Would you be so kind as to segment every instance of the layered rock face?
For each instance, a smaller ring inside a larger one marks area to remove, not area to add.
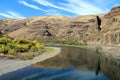
[[[110,12],[104,16],[107,18],[108,18],[120,15],[120,6],[112,8]]]
[[[2,35],[7,34],[12,37],[15,38],[20,38],[37,39],[44,40],[44,39],[53,41],[54,40],[68,41],[72,41],[81,42],[85,40],[85,41],[99,42],[107,44],[107,43],[114,44],[119,44],[120,42],[120,7],[116,7],[112,9],[111,10],[108,14],[92,15],[80,16],[72,18],[67,17],[63,16],[48,16],[36,17],[25,19],[6,19],[0,20],[0,22],[1,28],[0,26],[1,33]]]
[[[120,6],[117,7],[113,8],[112,8],[110,12],[103,17],[105,17],[104,21],[105,21],[103,28],[102,32],[103,30],[102,36],[103,34],[103,36],[101,40],[101,42],[105,43],[118,44],[120,43]]]

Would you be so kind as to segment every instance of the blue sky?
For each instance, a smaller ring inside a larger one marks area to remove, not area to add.
[[[120,0],[1,0],[0,3],[0,18],[24,18],[38,16],[56,15],[59,15],[73,17],[83,15],[85,15],[96,14],[109,12],[112,7],[119,6],[120,4]]]

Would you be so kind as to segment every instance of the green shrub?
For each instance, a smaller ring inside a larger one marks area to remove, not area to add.
[[[15,55],[17,55],[17,50],[15,49],[9,49],[8,54]]]
[[[4,38],[0,38],[0,44],[4,44],[11,43],[11,40],[7,38],[3,37]]]
[[[38,51],[38,48],[35,46],[33,46],[29,49],[35,52],[36,51]]]
[[[1,45],[0,46],[0,53],[5,53],[5,54],[9,52],[7,51],[11,48],[9,46]]]
[[[0,53],[10,54],[14,55],[20,52],[28,52],[30,50],[34,51],[38,51],[39,48],[43,48],[44,47],[43,44],[42,45],[39,41],[35,40],[34,41],[25,39],[18,39],[20,38],[13,39],[6,35],[4,37],[0,38]]]
[[[13,42],[19,44],[29,44],[30,42],[30,41],[25,39],[17,38],[18,39],[14,39]]]

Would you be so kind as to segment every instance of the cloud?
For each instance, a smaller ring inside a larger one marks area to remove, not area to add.
[[[46,6],[57,7],[57,6],[51,3],[46,0],[33,0],[36,2],[42,5]]]
[[[67,10],[68,10],[73,13],[80,15],[94,14],[96,14],[106,11],[102,9],[98,6],[89,2],[81,0],[75,0],[77,1],[71,0],[67,0],[69,4],[64,4],[62,5],[66,6]]]
[[[58,9],[65,10],[66,12],[66,9],[64,7],[58,6],[49,2],[50,1],[44,0],[32,0],[44,6],[51,7]]]
[[[35,5],[31,4],[28,3],[22,0],[23,1],[19,1],[19,3],[24,5],[25,6],[38,10],[40,10],[46,12],[48,12],[46,10],[42,9],[39,7]]]
[[[4,13],[2,13],[0,11],[0,16],[6,17],[8,18],[12,18],[14,17],[8,14]]]
[[[49,1],[47,0],[33,0],[38,3],[39,3],[39,4],[47,7],[51,7],[57,9],[64,10],[64,11],[72,13],[76,15],[81,15],[96,14],[106,12],[109,10],[105,9],[104,9],[97,5],[98,4],[92,3],[89,1],[89,2],[85,0],[64,0],[68,3],[64,3],[60,2],[59,3],[58,2],[59,6],[54,3],[50,2],[50,0]]]
[[[18,13],[12,11],[8,11],[8,15],[9,13],[12,17],[13,15],[13,18],[26,18],[22,16]]]
[[[13,11],[7,11],[7,13],[1,13],[0,11],[0,16],[2,16],[8,18],[26,18],[20,15],[20,14]]]

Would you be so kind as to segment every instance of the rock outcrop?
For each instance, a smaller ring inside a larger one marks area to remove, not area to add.
[[[119,15],[120,15],[120,6],[119,6],[112,8],[110,12],[104,16],[107,18],[113,17]]]

